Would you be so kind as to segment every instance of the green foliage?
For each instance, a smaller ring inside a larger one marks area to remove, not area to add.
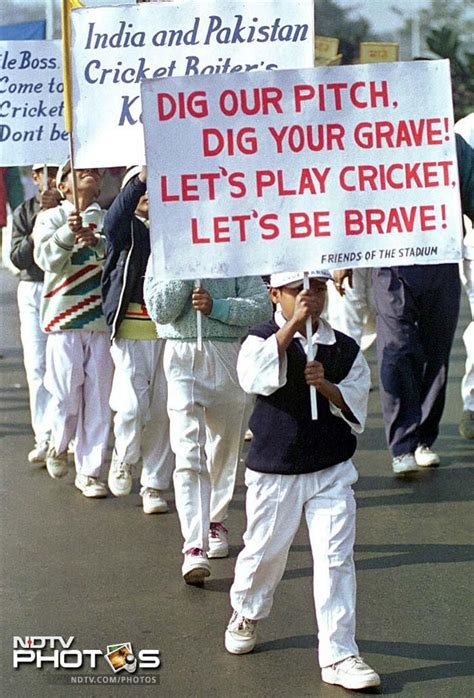
[[[456,120],[472,111],[474,107],[474,55],[470,49],[472,45],[472,37],[474,33],[474,14],[472,8],[472,3],[464,0],[431,0],[431,4],[426,8],[419,11],[420,29],[427,48],[435,57],[446,58],[450,60],[454,108]],[[410,20],[406,19],[404,31],[405,35],[409,35],[410,29]]]
[[[464,49],[462,41],[456,29],[449,25],[445,25],[438,29],[432,29],[425,39],[430,51],[436,55],[450,60],[451,77],[452,81],[454,110],[456,120],[470,113],[474,108],[474,54]]]

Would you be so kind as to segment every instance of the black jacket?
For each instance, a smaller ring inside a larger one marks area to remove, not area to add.
[[[34,247],[33,242],[30,236],[33,230],[37,215],[40,210],[40,204],[39,195],[25,201],[16,208],[13,213],[13,224],[10,255],[10,260],[20,271],[20,279],[26,281],[44,281],[44,273],[35,262],[33,254]]]
[[[150,241],[148,228],[134,213],[140,198],[146,191],[146,184],[141,182],[137,176],[131,180],[117,196],[111,205],[105,217],[103,231],[107,241],[107,249],[102,278],[102,308],[113,340],[122,321],[130,302],[144,304],[143,282],[147,264],[150,254]]]

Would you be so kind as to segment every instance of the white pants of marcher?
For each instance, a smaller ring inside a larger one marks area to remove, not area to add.
[[[110,341],[107,333],[75,330],[51,333],[48,339],[45,384],[52,397],[51,444],[58,453],[65,451],[70,441],[74,438],[76,469],[80,474],[95,477],[99,477],[101,467],[105,459],[111,423],[111,414],[109,402],[113,371],[113,365],[110,353]]]
[[[48,335],[42,331],[40,324],[40,306],[43,286],[42,282],[19,281],[17,295],[20,323],[20,330],[25,370],[28,386],[32,428],[34,432],[36,445],[44,448],[49,441],[50,431],[48,406],[50,402],[50,395],[44,385],[44,378],[46,367],[46,348]]]
[[[236,365],[240,342],[226,342],[204,341],[202,351],[197,350],[196,342],[168,340],[165,349],[164,364],[168,385],[168,408],[171,444],[176,460],[174,483],[176,502],[184,542],[183,552],[193,547],[208,550],[209,521],[220,522],[225,521],[228,507],[233,495],[237,467],[252,401],[241,389],[237,379]]]
[[[245,546],[237,558],[235,577],[230,593],[232,608],[247,618],[257,620],[267,617],[272,607],[274,592],[284,573],[290,547],[304,512],[308,528],[314,566],[313,589],[318,631],[318,647],[319,663],[323,667],[358,653],[355,637],[355,607],[356,585],[353,551],[355,535],[355,502],[352,487],[358,476],[352,461],[347,461],[318,472],[292,476],[260,473],[247,469],[245,478],[247,489],[246,503],[247,529],[244,535]]]
[[[364,268],[353,269],[352,288],[348,287],[347,280],[344,284],[345,295],[341,297],[332,283],[328,284],[328,295],[327,316],[331,325],[336,329],[355,339],[364,351],[372,344],[376,337],[375,322],[375,309],[371,279],[372,269]]]
[[[110,403],[111,409],[116,412],[114,420],[115,450],[119,461],[134,465],[142,456],[141,486],[162,490],[169,488],[174,464],[174,459],[169,440],[169,420],[167,410],[167,384],[163,367],[163,357],[165,340],[136,340],[119,338],[113,342],[110,350],[115,367]]]
[[[463,334],[463,338],[466,349],[466,357],[465,373],[462,382],[461,387],[464,410],[469,410],[474,411],[474,259],[464,259],[463,280],[470,304],[471,314],[471,321]]]

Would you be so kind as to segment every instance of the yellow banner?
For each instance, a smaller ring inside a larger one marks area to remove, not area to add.
[[[317,34],[315,37],[315,55],[316,59],[323,59],[330,60],[336,57],[338,53],[339,45],[339,38],[319,36]]]
[[[359,63],[374,63],[395,62],[399,60],[399,43],[375,42],[360,42],[360,54]]]
[[[71,68],[70,51],[71,47],[70,36],[70,11],[84,6],[80,0],[62,0],[61,7],[62,43],[63,77],[64,93],[64,107],[65,129],[68,133],[72,133],[72,106],[71,83]]]

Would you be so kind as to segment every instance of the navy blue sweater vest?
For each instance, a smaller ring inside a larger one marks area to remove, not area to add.
[[[310,391],[303,374],[308,359],[299,340],[294,338],[287,349],[287,384],[269,396],[257,395],[256,404],[249,424],[253,437],[246,461],[247,468],[260,472],[291,475],[314,472],[321,470],[351,458],[356,448],[356,438],[345,421],[331,413],[328,400],[317,392],[318,419],[313,421],[311,417]],[[323,364],[326,379],[336,384],[347,376],[360,349],[353,339],[335,330],[336,343],[332,345],[318,345],[316,360]],[[250,329],[249,334],[266,339],[277,332],[280,327],[272,320]]]

